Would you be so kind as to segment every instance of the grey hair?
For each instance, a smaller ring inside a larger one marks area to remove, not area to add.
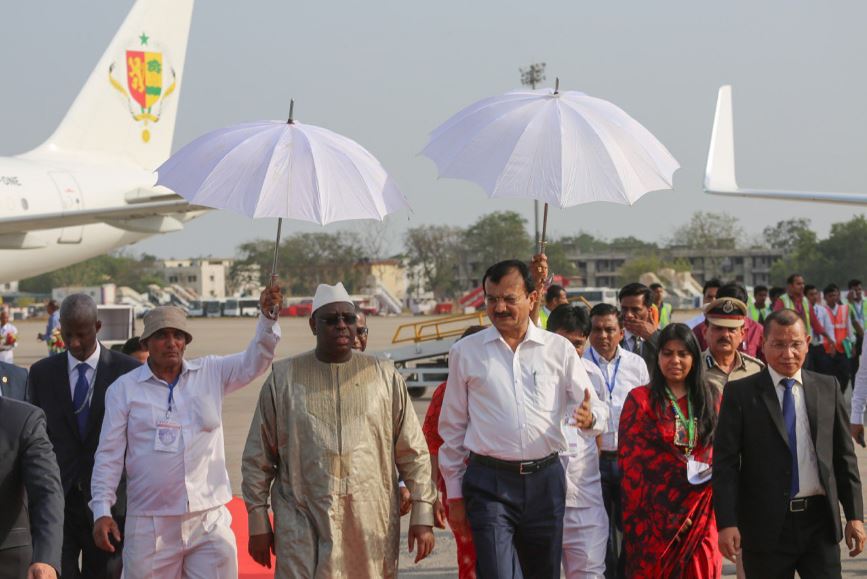
[[[61,304],[60,309],[60,316],[61,320],[89,323],[95,323],[97,320],[97,307],[95,301],[88,295],[79,293],[70,295],[65,298]]]

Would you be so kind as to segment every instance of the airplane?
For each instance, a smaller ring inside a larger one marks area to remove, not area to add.
[[[205,208],[192,206],[165,187],[156,187],[155,169],[169,156],[172,144],[194,0],[137,0],[55,132],[42,144],[26,153],[0,159],[0,282],[16,281],[79,262],[155,235],[180,230],[187,221],[204,213]]]
[[[715,115],[707,161],[704,183],[704,191],[709,194],[779,200],[790,200],[849,205],[867,205],[867,195],[855,193],[841,193],[773,190],[742,188],[737,185],[735,169],[733,123],[731,85],[724,85],[719,89]]]

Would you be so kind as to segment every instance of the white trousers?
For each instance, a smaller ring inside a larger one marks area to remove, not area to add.
[[[238,573],[236,542],[231,527],[231,516],[225,505],[207,510],[175,516],[126,516],[123,555],[124,579],[237,579]]]
[[[597,506],[576,508],[566,506],[564,518],[562,566],[566,579],[603,579],[605,570],[605,559],[608,534],[608,519],[604,506],[601,504]]]

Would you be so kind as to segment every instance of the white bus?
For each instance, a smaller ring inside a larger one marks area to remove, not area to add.
[[[239,315],[249,317],[256,317],[259,312],[259,300],[256,298],[241,298],[239,301]]]
[[[203,303],[203,313],[204,317],[220,317],[221,313],[221,302],[218,300],[205,300]]]
[[[189,302],[188,317],[203,317],[204,313],[202,301],[198,300],[193,300]]]
[[[239,300],[236,298],[226,298],[222,304],[222,317],[237,317],[241,315]]]

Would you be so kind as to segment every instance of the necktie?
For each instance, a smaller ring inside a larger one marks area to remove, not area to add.
[[[75,367],[78,372],[78,377],[75,386],[73,398],[73,408],[77,422],[80,435],[84,438],[90,410],[87,398],[89,387],[89,383],[86,376],[86,372],[88,365],[84,363],[80,363]]]
[[[633,353],[639,354],[640,355],[641,353],[640,348],[641,350],[641,345],[640,340],[638,336],[633,336],[632,339],[633,343],[632,348]]]
[[[795,405],[792,387],[797,383],[794,379],[788,378],[780,381],[784,388],[782,410],[788,438],[791,456],[791,471],[790,496],[793,500],[799,491],[799,477],[797,451],[796,418]]]

